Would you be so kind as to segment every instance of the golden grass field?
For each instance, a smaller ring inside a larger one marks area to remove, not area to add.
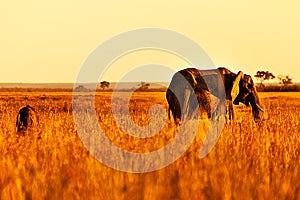
[[[77,134],[71,110],[72,106],[72,93],[38,92],[2,92],[0,98],[0,140],[1,144],[0,153],[0,199],[300,199],[300,107],[300,93],[260,93],[261,98],[268,120],[258,125],[253,121],[250,109],[242,106],[236,107],[236,124],[225,125],[217,144],[205,158],[199,160],[198,155],[205,133],[206,123],[204,122],[191,146],[178,160],[166,167],[153,172],[137,174],[122,172],[108,167],[93,158],[85,148]],[[111,92],[98,92],[96,98],[96,109],[99,116],[99,123],[108,137],[118,147],[134,152],[148,152],[158,149],[171,142],[176,133],[174,126],[170,125],[166,122],[161,132],[155,136],[147,139],[136,139],[124,133],[117,127],[111,114],[110,105]],[[133,94],[130,105],[130,111],[132,119],[136,124],[145,126],[149,121],[148,108],[154,104],[160,103],[167,109],[167,104],[164,92],[150,93],[142,92]],[[36,130],[29,131],[27,135],[19,137],[15,131],[15,121],[19,109],[28,104],[35,108],[38,112],[40,123]],[[85,126],[90,118],[86,117],[88,121],[81,123]],[[157,113],[157,118],[164,117]]]

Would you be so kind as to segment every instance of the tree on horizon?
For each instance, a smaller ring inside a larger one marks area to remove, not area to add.
[[[280,84],[289,85],[287,84],[292,84],[292,78],[288,76],[290,75],[278,75],[277,78],[279,79],[280,83]]]
[[[271,72],[267,71],[257,71],[257,72],[254,76],[256,79],[260,81],[260,85],[263,86],[264,86],[263,82],[266,81],[271,80],[269,79],[274,79],[275,77]]]
[[[104,90],[106,87],[108,89],[110,85],[110,82],[106,81],[102,81],[101,83],[100,81],[100,88],[102,88]]]
[[[144,91],[149,89],[150,85],[150,83],[148,83],[141,81],[140,84],[137,85],[141,87],[138,88],[139,91]]]

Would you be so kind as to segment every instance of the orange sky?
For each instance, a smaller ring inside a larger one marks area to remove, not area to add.
[[[188,36],[202,46],[217,66],[226,66],[234,72],[241,70],[252,75],[258,70],[268,70],[276,74],[288,74],[296,81],[300,81],[300,75],[297,68],[300,64],[299,51],[300,47],[300,15],[298,11],[300,5],[300,1],[269,1],[247,0],[184,1],[140,1],[136,0],[120,1],[97,0],[88,2],[67,0],[63,1],[51,1],[37,0],[35,1],[6,1],[1,3],[0,12],[0,66],[1,70],[0,77],[0,82],[74,82],[82,64],[94,48],[114,35],[134,29],[145,27],[156,27],[170,29]],[[103,78],[112,81],[116,81],[128,71],[136,66],[151,63],[160,63],[177,69],[185,66],[185,62],[176,56],[156,51],[142,51],[118,59]]]

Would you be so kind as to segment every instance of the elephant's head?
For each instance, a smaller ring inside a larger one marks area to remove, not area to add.
[[[233,76],[232,86],[231,95],[231,99],[235,105],[237,105],[241,102],[247,106],[251,105],[252,109],[253,116],[255,120],[260,120],[262,115],[264,111],[261,107],[259,97],[254,84],[252,77],[249,75],[244,74],[240,71],[236,76]]]

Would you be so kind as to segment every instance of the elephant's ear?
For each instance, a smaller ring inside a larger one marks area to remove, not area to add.
[[[233,84],[231,92],[232,101],[234,101],[238,95],[239,93],[239,85],[240,81],[244,76],[244,75],[242,71],[239,71],[235,78],[233,82]]]

